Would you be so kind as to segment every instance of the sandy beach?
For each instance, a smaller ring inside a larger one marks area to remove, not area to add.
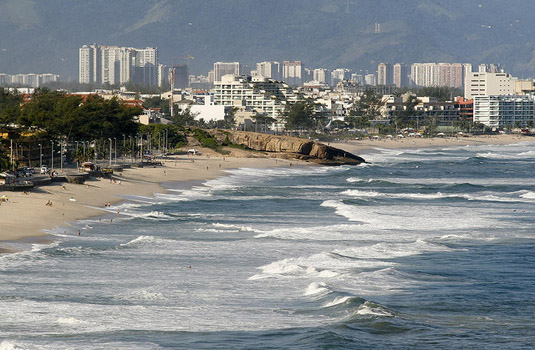
[[[105,214],[105,202],[115,203],[122,200],[121,196],[130,195],[151,196],[155,193],[166,192],[161,183],[211,179],[224,175],[225,170],[244,167],[257,168],[297,165],[304,165],[310,163],[278,159],[246,152],[237,153],[230,158],[204,149],[201,156],[180,156],[175,160],[167,160],[163,166],[125,169],[123,172],[114,174],[112,180],[104,178],[92,178],[82,185],[58,183],[37,187],[30,192],[2,192],[0,195],[7,195],[10,199],[0,205],[0,221],[1,225],[0,236],[0,253],[10,252],[9,247],[1,243],[1,241],[13,241],[32,237],[39,240],[48,240],[46,230],[82,219]],[[489,144],[509,144],[533,140],[530,138],[513,135],[498,135],[464,138],[412,138],[388,140],[358,140],[341,143],[331,143],[332,146],[343,149],[358,155],[366,154],[376,149],[440,147]],[[50,201],[52,205],[46,205]]]
[[[130,195],[151,196],[155,193],[165,193],[162,183],[211,179],[224,175],[225,170],[246,167],[259,168],[305,164],[305,162],[291,161],[266,157],[259,157],[251,158],[222,156],[203,149],[201,156],[178,156],[176,161],[166,160],[163,166],[136,168],[126,168],[120,173],[113,174],[113,180],[105,178],[91,178],[82,185],[66,183],[53,183],[48,185],[36,187],[30,192],[0,192],[0,195],[8,195],[8,201],[1,203],[0,208],[0,253],[6,253],[11,251],[1,241],[13,241],[25,238],[33,238],[38,241],[48,241],[46,230],[82,219],[107,214],[104,210],[106,202],[116,203],[122,200],[121,196]],[[46,205],[50,201],[52,205]]]

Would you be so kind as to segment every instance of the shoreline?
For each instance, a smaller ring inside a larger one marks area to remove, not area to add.
[[[0,254],[18,252],[16,246],[27,240],[34,242],[47,242],[54,238],[48,231],[58,227],[67,227],[72,223],[85,219],[110,214],[106,209],[105,203],[115,204],[125,201],[127,196],[153,196],[157,193],[165,193],[174,186],[169,185],[200,182],[224,176],[227,170],[242,168],[256,168],[314,165],[303,161],[267,157],[223,156],[209,150],[202,149],[202,156],[178,156],[172,160],[168,158],[163,165],[140,168],[127,168],[122,172],[113,174],[113,179],[91,178],[82,185],[66,183],[57,183],[36,187],[31,192],[1,192],[10,198],[0,205]],[[53,202],[51,206],[45,205],[49,201]],[[74,237],[77,233],[71,230],[71,233]]]
[[[55,183],[38,187],[27,194],[23,192],[2,192],[10,198],[0,206],[1,229],[0,233],[0,254],[18,252],[12,246],[27,240],[34,242],[49,242],[53,236],[45,231],[64,226],[68,227],[73,222],[111,213],[105,210],[105,203],[114,204],[125,201],[125,196],[152,196],[156,193],[166,193],[170,188],[182,187],[184,183],[202,182],[225,175],[227,170],[242,168],[261,168],[289,166],[293,164],[298,165],[317,166],[317,164],[293,159],[281,159],[258,154],[253,157],[245,151],[231,156],[223,156],[209,150],[202,149],[202,156],[179,156],[172,160],[167,158],[163,166],[124,169],[121,173],[113,175],[113,179],[91,178],[82,185]],[[381,149],[401,149],[455,147],[473,145],[503,145],[535,140],[530,138],[514,135],[495,135],[464,138],[431,138],[380,140],[360,140],[330,143],[330,145],[358,155],[365,155]],[[50,199],[52,206],[45,205]]]
[[[422,138],[387,139],[375,140],[371,139],[363,140],[353,140],[345,142],[331,142],[330,145],[334,147],[343,149],[349,152],[355,153],[358,155],[369,153],[377,149],[403,149],[426,148],[434,148],[485,145],[505,145],[531,141],[535,142],[535,138],[519,135],[504,134],[500,135],[486,135],[466,137]]]

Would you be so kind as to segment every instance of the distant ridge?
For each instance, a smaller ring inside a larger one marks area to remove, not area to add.
[[[78,80],[78,48],[87,43],[136,47],[157,46],[160,51],[160,62],[170,64],[173,58],[190,54],[196,58],[191,63],[192,73],[205,75],[215,61],[238,61],[249,64],[267,60],[302,60],[308,67],[342,68],[375,71],[379,62],[441,62],[502,63],[507,71],[521,77],[535,75],[535,22],[531,17],[535,10],[535,1],[504,0],[406,0],[402,1],[380,0],[299,0],[292,1],[238,0],[126,0],[104,1],[59,0],[47,1],[25,0],[0,0],[0,32],[4,34],[0,42],[0,73],[59,73],[63,80]]]

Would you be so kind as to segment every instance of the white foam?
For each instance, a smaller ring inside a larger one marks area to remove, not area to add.
[[[466,219],[467,215],[466,211],[463,207],[441,206],[439,211],[436,206],[419,206],[416,211],[414,206],[375,206],[349,205],[340,200],[326,200],[320,206],[333,208],[336,214],[345,217],[348,221],[361,223],[360,227],[355,227],[355,230],[363,231],[394,230],[398,231],[403,230],[420,231],[428,234],[446,230],[471,229],[486,227],[493,225],[497,227],[503,227],[504,223],[497,218],[488,215],[486,208],[472,209],[470,220]],[[489,200],[493,198],[485,198]]]
[[[313,282],[309,284],[304,293],[305,296],[312,296],[323,295],[331,292],[330,290],[325,283],[321,282],[320,283],[316,282]]]
[[[16,345],[16,344],[12,342],[7,340],[2,340],[4,341],[0,342],[0,350],[14,350],[19,349]]]
[[[71,317],[61,317],[57,319],[56,323],[60,325],[69,326],[73,326],[87,324],[87,322]]]
[[[230,224],[214,223],[211,225],[217,228],[222,229],[226,231],[230,231],[247,232],[254,232],[254,231],[253,227],[236,225]]]
[[[395,315],[382,306],[367,301],[365,302],[359,306],[355,313],[355,314],[363,316],[369,316],[390,317],[394,317]]]
[[[136,301],[151,301],[166,300],[165,296],[161,293],[159,292],[155,292],[148,289],[139,289],[141,290],[136,290],[132,292],[125,295],[120,296],[119,299],[123,300]]]
[[[338,256],[327,252],[323,252],[306,257],[290,258],[277,261],[257,268],[263,272],[253,276],[248,279],[255,280],[270,278],[320,278],[325,279],[336,278],[344,274],[353,269],[386,267],[394,264],[389,262],[366,260],[346,259],[342,259]]]
[[[150,236],[142,235],[126,243],[120,245],[120,246],[125,247],[132,247],[141,246],[149,244],[153,244],[164,243],[167,241],[153,236]]]
[[[526,199],[534,200],[535,198],[535,192],[529,191],[525,191],[524,193],[520,194],[520,197]]]
[[[352,299],[353,298],[349,296],[345,296],[341,297],[339,296],[334,299],[334,300],[323,305],[323,307],[327,308],[330,307],[338,305],[346,302]]]
[[[454,250],[443,245],[429,243],[420,239],[413,242],[401,242],[397,243],[389,242],[383,242],[368,246],[356,247],[344,249],[337,249],[332,252],[345,257],[363,259],[387,259],[410,256],[431,252],[443,252],[452,251]]]
[[[254,232],[259,232],[254,238],[274,238],[284,240],[322,240],[326,241],[349,240],[358,239],[353,234],[357,229],[357,225],[351,224],[343,224],[341,225],[315,226],[307,227],[285,227],[274,229],[270,231],[255,230]]]

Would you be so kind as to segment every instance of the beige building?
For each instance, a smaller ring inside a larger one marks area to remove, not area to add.
[[[465,92],[464,97],[467,99],[471,99],[477,96],[487,96],[492,95],[496,96],[505,95],[510,95],[514,94],[515,88],[515,82],[517,79],[508,74],[503,72],[499,73],[479,72],[471,72],[467,77],[465,87]]]

